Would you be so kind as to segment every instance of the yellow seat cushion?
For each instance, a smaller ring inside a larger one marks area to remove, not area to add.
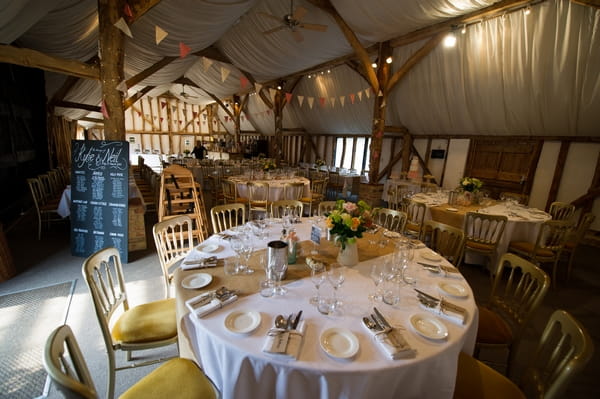
[[[529,242],[521,241],[512,241],[509,245],[509,252],[512,248],[512,250],[520,252],[529,254],[533,253],[534,248],[534,244]],[[548,249],[542,249],[537,249],[536,256],[539,257],[550,258],[554,257],[554,252]]]
[[[511,329],[499,315],[493,311],[483,306],[479,306],[479,321],[476,343],[493,344],[508,344],[512,342],[513,336]]]
[[[455,399],[512,399],[514,398],[525,399],[525,395],[512,381],[483,363],[466,354],[461,352],[459,356],[454,396]]]
[[[163,340],[175,337],[177,335],[176,316],[176,301],[174,297],[137,306],[128,310],[121,315],[115,324],[112,330],[112,335],[115,340],[126,343],[139,343]]]
[[[492,245],[481,243],[469,241],[468,240],[465,244],[466,247],[473,250],[478,251],[489,252],[493,250],[494,246]]]
[[[210,381],[198,367],[191,361],[187,359],[178,358],[170,360],[153,371],[138,382],[119,397],[121,399],[210,399],[216,398],[215,392]]]
[[[241,197],[237,197],[235,200],[236,203],[248,203],[248,199],[246,198]]]

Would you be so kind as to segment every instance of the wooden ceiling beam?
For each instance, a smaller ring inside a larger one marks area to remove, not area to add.
[[[80,78],[73,76],[68,76],[66,80],[60,88],[56,91],[51,99],[48,104],[52,108],[57,101],[62,101],[74,86],[78,82]],[[96,55],[86,62],[88,64],[98,65],[99,59],[97,55]]]
[[[154,86],[146,86],[141,90],[136,93],[132,96],[124,100],[123,105],[123,109],[125,110],[129,108],[140,99],[150,91],[156,87]]]
[[[233,65],[232,61],[225,55],[221,51],[221,50],[213,45],[212,45],[204,49],[193,53],[192,54],[199,57],[204,57],[215,60],[221,62],[231,64]]]
[[[12,64],[41,69],[49,71],[82,78],[98,80],[100,76],[100,70],[98,65],[94,65],[75,60],[70,60],[48,55],[38,51],[24,48],[19,48],[8,45],[0,44],[0,62],[8,63]]]
[[[128,4],[132,12],[133,16],[127,19],[130,24],[141,18],[143,15],[159,3],[162,0],[127,0],[127,4]]]
[[[161,59],[161,60],[149,67],[127,80],[126,81],[127,88],[130,88],[141,82],[145,79],[166,66],[178,58],[178,57],[169,56]]]
[[[79,119],[81,121],[94,122],[92,123],[102,124],[105,122],[103,121],[105,120],[96,118],[88,117],[84,117]]]
[[[68,101],[59,101],[54,104],[56,107],[69,108],[80,109],[92,112],[101,112],[101,107],[99,106],[92,105],[72,102]]]
[[[600,8],[600,0],[571,0],[572,3],[574,3],[586,6],[597,8],[597,9]]]

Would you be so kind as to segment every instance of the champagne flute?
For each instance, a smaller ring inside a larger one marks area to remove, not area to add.
[[[232,250],[236,253],[237,257],[236,274],[240,272],[241,272],[241,253],[243,245],[243,241],[239,235],[234,235],[230,238],[229,242]]]
[[[379,290],[379,286],[383,281],[385,277],[384,265],[380,264],[374,264],[371,269],[370,277],[373,281],[375,285],[375,292],[369,295],[369,297],[373,302],[381,300],[382,296]]]
[[[326,269],[324,264],[314,265],[311,269],[311,280],[315,286],[317,292],[315,296],[311,297],[309,303],[314,305],[318,305],[320,298],[320,287],[326,279]]]
[[[251,244],[249,239],[247,240],[242,240],[242,245],[240,249],[240,253],[244,261],[244,265],[240,265],[240,272],[247,274],[253,274],[254,270],[249,267],[249,261],[253,252],[253,248]]]
[[[338,298],[337,291],[342,285],[345,280],[344,269],[342,265],[337,263],[331,263],[327,276],[327,278],[331,285],[333,286],[334,290],[333,309],[335,310],[341,307],[344,304]]]

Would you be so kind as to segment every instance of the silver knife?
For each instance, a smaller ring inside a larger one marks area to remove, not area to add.
[[[292,329],[296,329],[298,325],[303,311],[301,310],[300,310],[293,322],[292,325]]]
[[[384,332],[388,337],[391,341],[392,345],[398,348],[402,348],[404,346],[400,339],[396,335],[394,329],[377,308],[374,307],[374,311],[376,316],[380,323],[385,328]]]
[[[374,311],[377,317],[383,326],[387,329],[392,329],[392,327],[389,323],[379,311],[378,309],[374,307]]]
[[[440,301],[440,299],[435,297],[420,290],[415,288],[414,290],[419,294],[432,301],[435,301],[436,303]]]

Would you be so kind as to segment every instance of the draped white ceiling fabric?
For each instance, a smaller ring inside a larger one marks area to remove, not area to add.
[[[599,135],[600,115],[600,9],[571,3],[567,0],[548,0],[532,6],[531,15],[525,16],[522,10],[468,25],[464,36],[459,33],[456,48],[437,47],[409,72],[391,93],[386,105],[386,125],[405,126],[412,134],[577,135],[582,136]],[[336,58],[352,54],[352,48],[331,16],[304,0],[297,0],[293,3],[308,10],[302,22],[327,25],[326,33],[300,29],[304,41],[297,42],[288,27],[269,34],[262,33],[276,27],[290,11],[290,0],[163,0],[130,25],[133,38],[125,37],[125,79],[131,78],[167,56],[179,57],[181,43],[190,48],[190,55],[173,61],[129,90],[131,95],[147,86],[156,87],[146,95],[155,97],[167,92],[190,103],[205,104],[213,101],[210,93],[222,99],[248,91],[246,77],[262,83],[307,70]],[[58,57],[86,62],[98,53],[98,27],[97,0],[0,0],[0,42],[33,49]],[[305,74],[293,90],[291,101],[284,109],[284,128],[303,128],[310,133],[371,134],[374,92],[367,98],[368,83],[349,66],[339,66],[310,79]],[[365,47],[486,7],[497,1],[489,0],[330,0],[333,6]],[[258,132],[272,135],[274,128],[273,115],[256,94],[248,103],[246,116]],[[100,105],[102,93],[98,82],[81,80],[64,100],[93,105]],[[394,48],[392,69],[396,71],[424,42]],[[212,46],[219,49],[232,63],[209,60],[195,54]],[[64,82],[64,77],[47,72],[47,97],[51,98]],[[76,120],[87,111],[57,108],[57,113]],[[158,45],[155,40],[156,26],[169,34]],[[199,87],[172,83],[183,76]]]

